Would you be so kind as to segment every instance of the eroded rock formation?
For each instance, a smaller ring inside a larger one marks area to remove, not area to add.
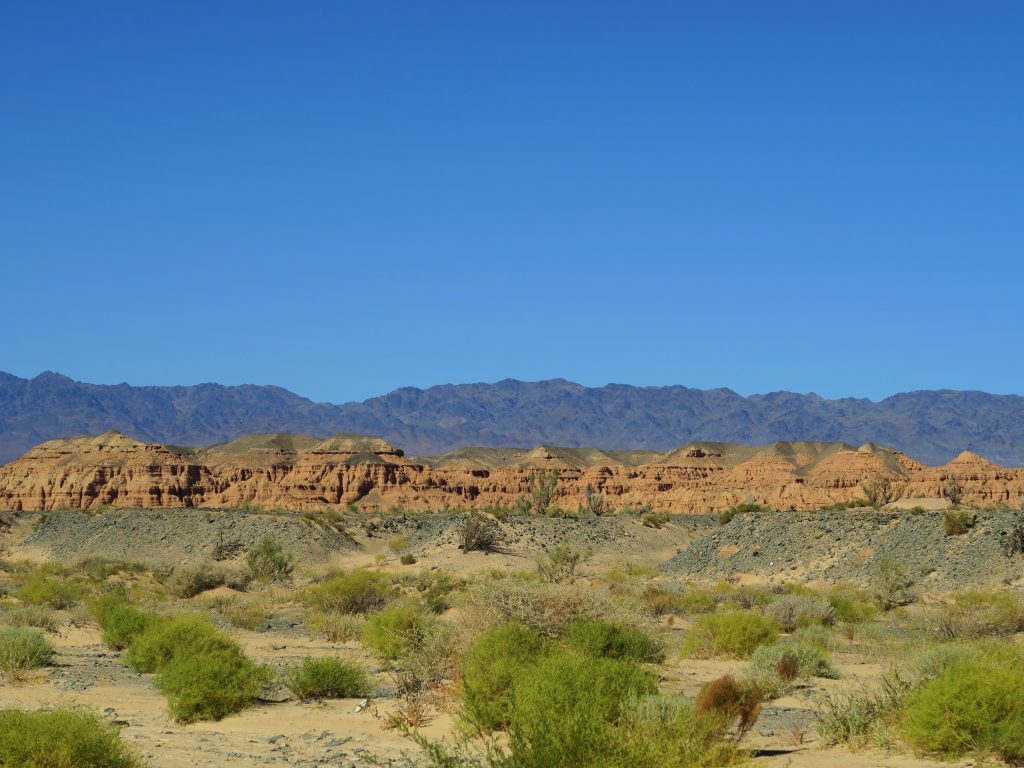
[[[10,510],[115,507],[239,507],[244,505],[299,510],[353,504],[367,509],[398,504],[416,508],[431,508],[509,504],[530,491],[531,480],[540,470],[559,470],[555,503],[571,510],[584,502],[588,488],[603,494],[611,507],[650,505],[653,509],[684,513],[710,513],[750,499],[779,509],[814,509],[863,496],[863,486],[882,476],[892,479],[902,498],[941,498],[950,476],[960,478],[966,503],[1016,505],[1024,494],[1024,470],[1001,467],[967,452],[942,467],[928,467],[896,451],[870,444],[858,448],[840,443],[792,442],[754,448],[717,443],[691,444],[663,454],[641,451],[608,451],[541,446],[534,449],[464,449],[441,457],[411,458],[381,438],[343,434],[324,440],[296,435],[254,435],[204,449],[141,443],[114,431],[102,435],[47,441],[0,469],[0,508]]]

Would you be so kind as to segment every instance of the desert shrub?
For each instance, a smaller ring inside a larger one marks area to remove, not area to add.
[[[411,638],[414,634],[423,632],[426,624],[436,620],[433,616],[425,612],[417,605],[394,603],[375,613],[369,615],[362,635],[363,642],[383,661],[394,661],[407,650]]]
[[[364,614],[381,608],[396,597],[396,590],[385,575],[362,569],[355,569],[351,572],[341,574],[311,588],[304,594],[307,605],[325,611],[354,614]]]
[[[24,711],[16,709],[0,709],[0,766],[7,768],[143,768],[144,763],[121,739],[117,728],[86,711],[67,709]]]
[[[746,610],[757,608],[762,608],[777,598],[777,591],[766,587],[747,585],[725,591],[720,598],[723,602],[741,609]]]
[[[834,609],[829,600],[800,595],[785,595],[772,602],[764,609],[766,615],[775,620],[781,629],[786,632],[793,632],[798,628],[815,624],[828,626],[833,623],[835,616]]]
[[[912,602],[914,598],[913,590],[915,581],[905,564],[899,563],[889,556],[885,556],[880,559],[871,573],[870,588],[872,597],[879,608],[886,610]]]
[[[366,671],[358,665],[338,658],[318,658],[306,657],[301,664],[288,670],[285,675],[285,683],[292,692],[301,699],[344,698],[367,696],[370,692],[370,685]]]
[[[100,624],[102,631],[102,640],[110,648],[116,650],[123,650],[137,637],[144,633],[151,624],[159,619],[155,616],[144,612],[128,604],[120,604],[104,612],[103,619]]]
[[[387,545],[389,549],[394,553],[397,554],[406,549],[409,545],[409,540],[407,536],[395,536],[388,540]]]
[[[863,484],[862,488],[865,498],[870,506],[875,507],[885,506],[898,497],[902,491],[902,483],[890,477],[881,476]]]
[[[609,765],[608,758],[618,752],[622,736],[621,722],[630,703],[634,698],[654,694],[656,690],[654,678],[636,663],[603,658],[593,659],[563,652],[544,656],[528,669],[514,687],[509,736],[510,749],[515,756],[514,765],[531,767]]]
[[[917,749],[948,759],[958,758],[970,752],[994,752],[1009,763],[1018,765],[1024,762],[1024,698],[1020,695],[1024,688],[1024,658],[1019,649],[1002,646],[986,648],[953,661],[938,677],[929,681],[909,696],[900,720],[901,732],[908,742]]]
[[[305,619],[305,624],[310,633],[336,643],[341,643],[357,639],[361,637],[367,620],[362,615],[342,613],[335,611],[324,611],[317,609],[311,608],[306,610]]]
[[[660,529],[671,520],[671,515],[666,512],[649,512],[641,515],[641,521],[644,526],[656,529]]]
[[[9,683],[24,681],[26,671],[49,665],[52,660],[54,652],[53,647],[38,630],[24,627],[0,627],[0,671]]]
[[[188,657],[176,656],[171,662],[161,669],[156,682],[158,688],[167,697],[169,712],[176,721],[184,724],[205,720],[219,720],[228,715],[242,710],[254,703],[262,688],[269,680],[268,672],[248,659],[237,645],[226,641],[219,647]]]
[[[738,681],[731,676],[727,675],[708,682],[701,688],[695,701],[695,711],[699,714],[715,714],[728,724],[736,723],[738,733],[737,740],[751,729],[759,716],[763,699],[763,694],[756,683],[747,681]]]
[[[609,511],[609,507],[606,496],[602,493],[594,490],[589,484],[585,491],[585,504],[581,505],[581,513],[586,514],[592,514],[596,516],[600,516],[605,514]]]
[[[1024,554],[1024,520],[1013,525],[1001,543],[1004,554],[1008,557],[1012,557],[1019,554]]]
[[[588,656],[595,658],[623,659],[639,662],[659,663],[665,659],[665,646],[664,642],[639,629],[604,621],[592,621],[588,622],[576,621],[567,625],[565,635],[570,647]]]
[[[497,544],[498,528],[492,520],[478,513],[471,513],[462,520],[459,535],[459,548],[465,553],[473,551],[492,551]]]
[[[102,557],[88,557],[76,563],[73,567],[94,582],[101,582],[114,575],[123,574],[140,574],[146,572],[147,568],[143,564],[110,559]]]
[[[285,552],[281,546],[273,537],[268,534],[263,537],[258,544],[247,552],[245,559],[246,567],[252,578],[270,581],[283,581],[291,577],[293,570],[292,557],[290,553]]]
[[[761,646],[754,651],[743,671],[743,678],[755,682],[767,698],[773,698],[783,693],[789,684],[799,679],[805,679],[816,677],[836,679],[839,675],[830,663],[827,655],[815,647],[801,643],[782,643]]]
[[[556,492],[559,475],[557,468],[548,471],[538,472],[532,475],[529,485],[530,489],[530,503],[533,510],[540,514],[547,514],[553,503]]]
[[[136,671],[146,673],[158,672],[179,658],[193,658],[232,645],[231,641],[217,631],[213,624],[207,619],[194,616],[182,616],[170,619],[163,619],[149,622],[144,631],[133,638],[129,644],[124,660]]]
[[[770,512],[770,508],[751,501],[735,505],[725,510],[719,514],[719,523],[723,525],[727,524],[733,520],[738,515],[751,513],[756,514]]]
[[[25,575],[20,587],[16,593],[17,598],[24,603],[32,605],[45,605],[54,609],[65,609],[81,601],[87,591],[88,587],[81,579],[52,574],[43,568],[38,568]]]
[[[947,604],[933,611],[933,618],[939,635],[948,640],[981,638],[986,636],[1009,635],[1024,630],[1024,601],[1018,595],[1007,592],[973,590],[953,594]]]
[[[218,613],[222,616],[233,626],[252,631],[265,626],[271,615],[265,607],[252,600],[231,600],[218,607]]]
[[[546,554],[546,558],[538,562],[538,574],[542,580],[552,583],[573,580],[576,569],[580,562],[586,559],[588,554],[564,544],[553,546]]]
[[[168,588],[172,595],[179,598],[192,598],[204,592],[226,584],[227,578],[225,569],[212,563],[202,562],[196,564],[180,566],[174,570],[173,575],[168,584]]]
[[[556,635],[562,626],[576,619],[587,620],[614,617],[616,608],[603,593],[569,584],[551,584],[514,578],[485,578],[469,587],[462,597],[464,620],[468,625],[482,630],[510,621],[514,621],[533,627],[548,636]]]
[[[412,565],[417,562],[417,558],[411,553],[406,553],[400,556],[400,560],[401,564],[406,565]]]
[[[42,605],[12,605],[6,607],[1,618],[4,624],[14,627],[33,627],[50,631],[55,631],[57,627],[57,622],[52,610]]]
[[[714,611],[717,606],[716,596],[706,590],[694,589],[680,591],[660,588],[651,586],[644,590],[641,596],[641,601],[647,610],[654,616],[660,616],[669,614],[679,616],[686,616],[697,613],[703,613]]]
[[[836,587],[826,598],[831,606],[836,621],[848,624],[855,624],[869,621],[874,618],[877,612],[877,607],[870,594],[858,590],[841,587]]]
[[[960,509],[949,509],[944,512],[943,519],[943,525],[945,536],[951,536],[962,535],[968,532],[976,524],[977,518],[976,514]]]
[[[490,731],[506,727],[511,722],[513,686],[524,674],[549,648],[549,644],[537,630],[519,623],[511,622],[490,629],[475,640],[459,661],[463,690],[463,717],[477,728]]]
[[[451,597],[453,593],[464,588],[466,584],[465,580],[458,579],[448,572],[441,571],[433,573],[429,572],[419,575],[415,586],[420,595],[420,600],[426,609],[437,614],[443,613],[451,607]]]
[[[778,633],[778,627],[772,619],[753,612],[739,611],[706,614],[700,618],[688,634],[683,647],[684,653],[691,655],[748,658],[758,646],[770,644],[776,640]]]
[[[959,506],[963,499],[964,487],[958,475],[952,473],[948,478],[944,488],[944,495],[954,507]]]
[[[915,654],[897,664],[883,675],[877,686],[863,686],[820,697],[816,718],[816,728],[825,745],[841,743],[857,747],[872,741],[881,746],[892,745],[891,730],[912,693],[941,675],[955,662],[985,652],[979,646],[963,643],[955,643],[936,646]]]
[[[799,643],[811,646],[823,652],[829,653],[838,649],[840,644],[837,634],[833,629],[820,625],[812,625],[804,627],[800,627],[790,635],[790,640],[794,643]]]

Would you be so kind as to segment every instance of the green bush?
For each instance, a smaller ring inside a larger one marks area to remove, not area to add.
[[[125,655],[125,661],[137,672],[149,673],[158,672],[179,658],[190,659],[231,645],[231,641],[219,633],[209,620],[194,616],[182,616],[151,622],[142,633],[133,638]]]
[[[407,650],[412,635],[424,632],[426,625],[437,620],[432,616],[426,613],[417,605],[395,603],[368,617],[362,637],[364,643],[373,650],[378,657],[385,661],[393,661]]]
[[[262,687],[269,679],[266,670],[247,659],[239,646],[217,630],[208,620],[191,615],[169,619],[150,619],[143,631],[130,641],[125,659],[137,672],[157,672],[156,686],[167,696],[169,712],[179,722],[186,723],[212,719],[216,720],[251,705]]]
[[[129,603],[129,598],[127,592],[122,585],[118,585],[116,588],[103,592],[89,601],[87,607],[98,625],[102,628],[107,614],[115,608],[120,607]]]
[[[0,765],[4,768],[143,768],[144,764],[121,739],[117,729],[91,713],[77,710],[63,709],[27,711],[6,709],[0,711]]]
[[[249,574],[255,579],[263,579],[271,581],[282,581],[290,578],[293,571],[292,557],[268,534],[262,538],[258,544],[247,552],[245,560]]]
[[[642,630],[602,621],[582,622],[576,621],[566,626],[566,636],[569,646],[593,658],[605,658],[624,659],[642,663],[646,662],[659,663],[665,659],[665,643]]]
[[[355,569],[349,573],[336,576],[309,589],[305,596],[307,604],[320,610],[354,614],[367,613],[381,608],[396,597],[396,590],[385,575],[362,569]]]
[[[489,731],[505,728],[511,722],[513,686],[524,674],[550,647],[537,630],[514,621],[496,627],[479,636],[462,657],[459,663],[463,689],[463,717],[479,729]]]
[[[365,670],[356,664],[337,658],[318,658],[306,657],[299,666],[289,669],[285,676],[286,686],[301,699],[341,698],[360,697],[368,695],[370,691],[370,684]]]
[[[7,625],[14,627],[33,627],[50,631],[55,631],[57,627],[57,621],[51,609],[41,605],[13,605],[6,607],[1,620]]]
[[[190,657],[176,657],[160,671],[156,684],[168,699],[168,708],[175,721],[185,724],[205,720],[219,720],[228,715],[242,710],[254,703],[261,689],[269,680],[268,672],[245,657],[241,649],[234,644],[226,643],[222,646]]]
[[[743,677],[756,683],[767,698],[773,698],[783,693],[794,680],[816,677],[834,679],[838,678],[838,674],[831,664],[827,655],[815,647],[801,643],[781,643],[770,645],[762,645],[754,651],[743,671]]]
[[[416,557],[411,553],[406,553],[401,555],[400,560],[401,564],[406,565],[414,565],[417,561]]]
[[[103,642],[112,649],[117,650],[125,649],[135,638],[144,633],[149,626],[159,618],[154,615],[146,613],[130,605],[124,604],[113,607],[104,613],[104,617],[101,623]]]
[[[688,634],[683,647],[684,653],[691,655],[748,658],[758,646],[771,644],[777,639],[778,627],[774,621],[762,615],[747,611],[734,611],[710,614],[701,617]]]
[[[909,696],[900,721],[901,731],[908,742],[917,749],[947,759],[955,759],[972,752],[994,752],[1010,764],[1019,765],[1024,761],[1024,656],[1019,649],[1007,646],[990,646],[952,662],[938,677],[928,682]]]
[[[24,679],[26,670],[46,666],[51,663],[54,652],[53,647],[38,630],[20,627],[5,627],[0,630],[0,671],[9,682],[19,682]]]
[[[841,587],[837,587],[826,598],[831,606],[836,621],[848,624],[857,624],[872,620],[877,613],[877,607],[868,594],[859,591]]]
[[[32,605],[45,605],[55,609],[64,609],[78,603],[86,593],[87,585],[80,579],[54,575],[41,568],[28,573],[24,578],[15,596],[24,603]]]
[[[968,532],[976,524],[977,518],[976,514],[958,509],[949,509],[944,512],[943,521],[944,532],[946,536],[951,536],[962,535]]]
[[[656,693],[655,679],[636,663],[603,658],[594,659],[563,652],[542,657],[515,685],[509,730],[509,744],[517,767],[617,765],[608,758],[621,752],[623,730],[620,726],[631,700]]]
[[[641,521],[644,526],[657,529],[661,528],[670,521],[671,515],[666,512],[647,512],[641,516]]]

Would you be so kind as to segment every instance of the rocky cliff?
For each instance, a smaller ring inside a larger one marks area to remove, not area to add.
[[[588,488],[603,494],[611,507],[651,505],[656,510],[708,514],[750,499],[780,509],[813,509],[863,496],[863,485],[883,476],[893,480],[903,498],[941,498],[949,476],[957,475],[965,490],[965,501],[983,505],[1018,504],[1024,492],[1024,470],[1004,468],[965,452],[945,466],[928,467],[897,451],[869,444],[858,448],[842,443],[791,442],[755,447],[696,442],[666,453],[607,451],[543,446],[533,449],[465,449],[438,457],[411,458],[381,438],[341,434],[324,440],[298,435],[253,435],[204,449],[142,443],[114,431],[100,435],[47,441],[0,469],[0,508],[10,510],[115,507],[239,507],[244,505],[299,510],[354,504],[367,509],[396,505],[425,508],[510,504],[530,491],[531,479],[541,471],[558,470],[555,504],[572,510],[585,501]]]

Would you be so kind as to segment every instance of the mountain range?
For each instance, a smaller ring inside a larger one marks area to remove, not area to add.
[[[140,441],[169,444],[208,445],[255,433],[299,433],[324,437],[340,432],[379,435],[413,454],[433,455],[468,446],[518,447],[542,444],[665,451],[691,441],[719,441],[753,446],[781,440],[840,441],[856,445],[872,442],[894,447],[927,464],[943,464],[967,449],[1006,466],[1024,466],[1024,397],[971,391],[927,390],[898,394],[878,402],[860,398],[826,399],[817,395],[780,392],[744,397],[728,389],[701,390],[682,386],[644,387],[614,384],[593,388],[558,379],[530,383],[509,379],[494,383],[442,385],[422,389],[407,387],[365,401],[340,404],[316,403],[280,387],[259,385],[130,386],[82,383],[57,373],[45,372],[29,380],[0,372],[0,462],[8,462],[44,440],[115,429]]]

